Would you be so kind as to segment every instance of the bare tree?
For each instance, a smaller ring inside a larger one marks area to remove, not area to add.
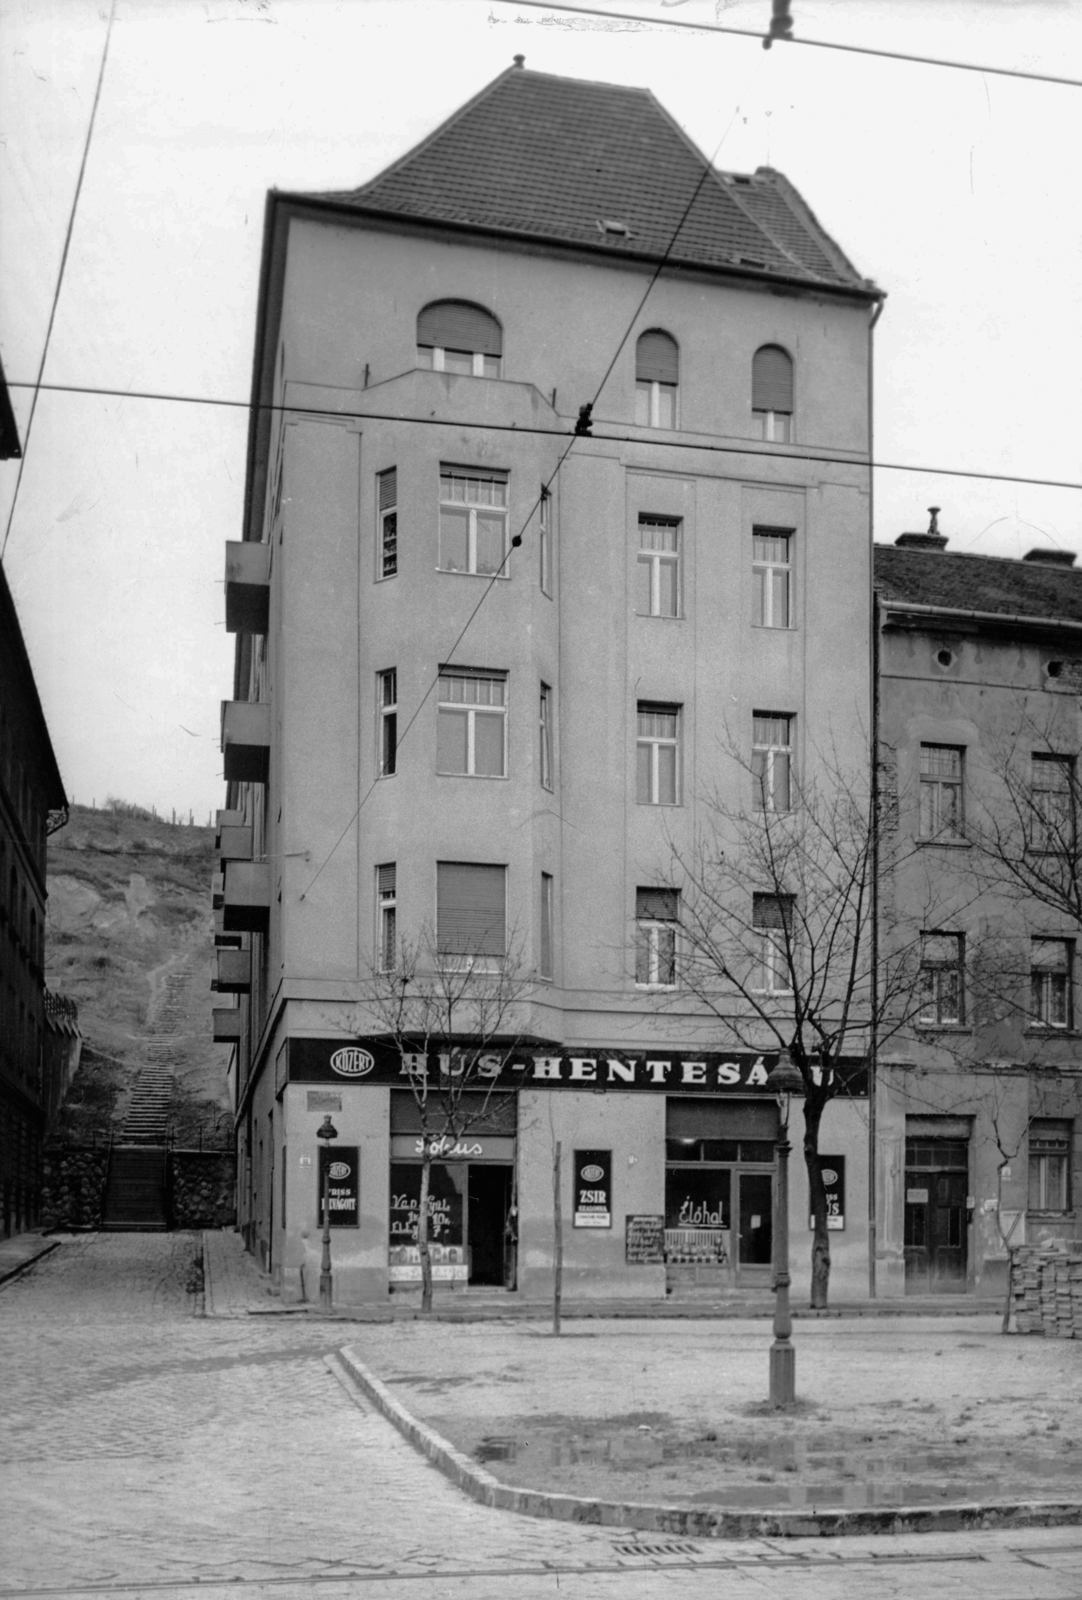
[[[804,1083],[804,1153],[813,1222],[811,1304],[818,1308],[827,1304],[830,1264],[827,1200],[819,1151],[820,1126],[827,1103],[847,1090],[854,1060],[866,1066],[873,1036],[885,1037],[912,1022],[921,1009],[919,917],[904,925],[886,908],[892,937],[876,942],[878,887],[889,880],[903,851],[892,811],[886,812],[865,773],[855,779],[834,758],[819,761],[819,777],[784,792],[762,769],[745,763],[729,748],[744,772],[749,805],[735,805],[715,791],[706,807],[708,819],[690,851],[672,847],[673,887],[679,889],[679,997],[690,993],[736,1042],[750,1049],[787,1049]]]
[[[420,1257],[423,1311],[431,1311],[433,1278],[430,1242],[432,1163],[449,1153],[473,1129],[514,1104],[514,1096],[499,1088],[502,1072],[521,1046],[520,1006],[532,984],[516,946],[505,957],[440,952],[429,929],[417,939],[398,941],[393,967],[371,971],[368,1014],[401,1054],[404,1072],[419,1117],[421,1170],[417,1223],[417,1244]]]

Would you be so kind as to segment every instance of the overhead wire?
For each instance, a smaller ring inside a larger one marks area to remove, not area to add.
[[[944,465],[887,460],[855,453],[837,454],[828,449],[789,449],[776,445],[765,448],[753,441],[730,444],[689,439],[640,438],[630,434],[591,431],[588,437],[597,442],[640,444],[648,448],[701,452],[722,455],[749,456],[858,467],[863,469],[913,473],[1082,491],[1082,480],[1064,480]],[[574,430],[517,425],[512,423],[474,422],[448,417],[405,415],[399,412],[307,406],[294,403],[256,402],[141,390],[67,384],[42,384],[43,391],[193,405],[351,421],[395,421],[423,427],[452,427],[458,430],[503,433],[574,440]],[[9,388],[30,388],[30,383],[9,380]]]
[[[106,33],[84,145],[64,238],[63,247],[41,354],[37,378],[33,388],[30,410],[26,426],[15,484],[0,551],[0,561],[5,555],[17,504],[46,363],[68,258],[101,95],[116,9],[117,0],[112,0],[106,29]],[[8,383],[8,388],[25,386]]]
[[[791,34],[782,35],[774,34],[771,41],[790,45],[821,49],[902,62],[1069,87],[1082,88],[1082,79],[1053,74],[938,57]],[[763,42],[771,35],[763,30],[657,15],[559,3],[555,0],[492,0],[493,4],[639,23],[644,26],[748,38]]]

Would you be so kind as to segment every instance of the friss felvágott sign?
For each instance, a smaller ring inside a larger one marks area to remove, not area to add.
[[[324,1183],[327,1182],[329,1220],[331,1227],[359,1227],[359,1148],[354,1146],[336,1146],[329,1148],[321,1145],[319,1153],[318,1223],[323,1223]]]

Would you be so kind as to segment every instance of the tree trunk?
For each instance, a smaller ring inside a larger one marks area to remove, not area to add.
[[[828,1303],[828,1291],[831,1260],[829,1234],[827,1226],[827,1201],[819,1151],[819,1135],[822,1112],[826,1101],[821,1091],[809,1086],[804,1103],[804,1155],[808,1179],[810,1207],[813,1225],[810,1305],[812,1309],[825,1309]]]
[[[421,1308],[423,1312],[431,1312],[433,1291],[432,1266],[428,1235],[431,1158],[428,1139],[425,1134],[423,1146],[417,1239],[420,1259],[422,1291]]]

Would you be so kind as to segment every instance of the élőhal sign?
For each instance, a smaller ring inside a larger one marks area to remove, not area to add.
[[[344,1043],[342,1039],[291,1038],[288,1042],[288,1081],[306,1083],[350,1083],[405,1087],[426,1076],[431,1086],[463,1077],[478,1088],[595,1090],[679,1094],[770,1094],[767,1077],[777,1058],[777,1053],[729,1052],[623,1051],[569,1052],[554,1044],[528,1049],[492,1046],[484,1051],[408,1052],[383,1039],[360,1039]],[[867,1074],[861,1062],[843,1065],[841,1093],[851,1097],[867,1095]]]

